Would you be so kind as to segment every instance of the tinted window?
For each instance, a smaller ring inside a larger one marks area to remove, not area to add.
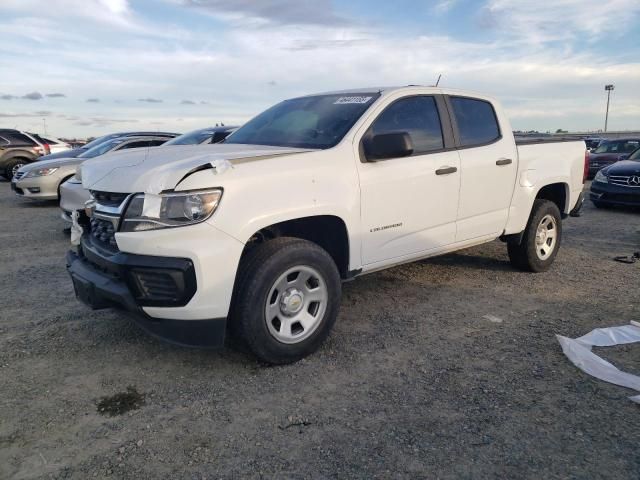
[[[32,139],[21,133],[17,132],[11,132],[6,137],[9,141],[12,146],[32,146],[36,144]]]
[[[81,154],[78,158],[93,158],[100,155],[106,153],[125,141],[125,139],[116,138],[105,142],[94,147]]]
[[[640,141],[636,140],[623,140],[617,141],[606,141],[602,142],[598,148],[593,153],[628,153],[633,151],[640,146]]]
[[[166,141],[166,145],[193,145],[203,143],[206,139],[210,139],[215,132],[211,129],[201,129],[190,132],[184,134],[174,138],[167,142]]]
[[[492,106],[489,102],[481,100],[461,97],[450,97],[454,115],[458,128],[460,138],[459,140],[462,146],[468,146],[484,144],[492,142],[500,137],[500,132],[495,113]]]
[[[333,147],[339,142],[360,117],[373,103],[379,97],[379,93],[351,93],[309,96],[287,100],[276,105],[255,117],[227,138],[224,143],[263,145],[320,149]]]
[[[640,161],[640,148],[638,149],[637,149],[629,156],[629,160],[631,160]]]
[[[118,148],[118,150],[125,149],[130,149],[137,148],[146,147],[150,146],[150,141],[148,140],[141,140],[139,141],[135,141]]]
[[[9,145],[10,141],[5,138],[0,136],[0,146],[4,146]]]
[[[434,98],[427,96],[417,96],[400,99],[387,107],[372,125],[369,132],[373,135],[397,132],[405,132],[409,134],[412,140],[414,149],[414,155],[440,149],[444,147],[440,118]]]

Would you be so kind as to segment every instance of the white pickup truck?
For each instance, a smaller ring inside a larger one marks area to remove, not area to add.
[[[549,268],[560,248],[563,217],[577,215],[583,201],[586,149],[583,141],[515,141],[508,119],[497,101],[484,95],[441,88],[413,87],[366,89],[312,95],[283,101],[252,119],[220,144],[127,151],[84,162],[78,174],[94,198],[78,221],[84,232],[77,250],[68,252],[67,263],[77,297],[94,308],[118,307],[132,313],[149,332],[183,345],[222,346],[227,328],[238,335],[260,360],[275,364],[296,361],[317,349],[329,334],[338,314],[342,281],[382,269],[499,239],[504,240],[514,267],[538,273]]]

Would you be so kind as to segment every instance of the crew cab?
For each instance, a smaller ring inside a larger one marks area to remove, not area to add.
[[[260,360],[275,364],[293,362],[315,351],[325,340],[337,318],[343,281],[393,266],[501,239],[515,268],[536,273],[550,268],[561,245],[563,218],[578,214],[583,201],[583,186],[588,167],[583,140],[532,139],[517,145],[509,121],[497,100],[485,95],[442,88],[412,86],[323,93],[286,100],[258,115],[219,144],[161,148],[148,152],[130,151],[84,162],[77,174],[94,199],[77,218],[74,230],[82,233],[77,249],[68,252],[67,263],[77,297],[95,309],[115,307],[130,311],[149,332],[183,345],[222,346],[227,330],[243,341]]]

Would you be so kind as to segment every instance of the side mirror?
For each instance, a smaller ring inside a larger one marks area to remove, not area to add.
[[[626,160],[631,155],[627,154],[622,154],[618,156],[618,161]]]
[[[363,143],[365,154],[367,161],[374,161],[392,158],[396,158],[409,156],[413,153],[414,149],[410,135],[406,132],[395,132],[391,133],[379,134],[367,138]]]

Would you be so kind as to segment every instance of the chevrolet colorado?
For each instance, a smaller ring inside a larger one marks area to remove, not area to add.
[[[67,263],[77,297],[94,308],[118,307],[131,313],[149,332],[178,343],[195,346],[221,346],[228,329],[243,341],[261,361],[276,364],[296,361],[316,350],[328,336],[338,314],[342,281],[389,267],[499,239],[504,240],[514,267],[533,272],[547,271],[556,256],[562,239],[562,219],[578,213],[583,201],[583,186],[588,167],[584,141],[531,140],[516,144],[509,122],[498,101],[484,95],[442,88],[409,86],[316,94],[283,101],[252,119],[220,144],[189,146],[117,153],[98,161],[84,161],[77,175],[93,197],[74,227],[83,231],[77,250],[68,252]]]

